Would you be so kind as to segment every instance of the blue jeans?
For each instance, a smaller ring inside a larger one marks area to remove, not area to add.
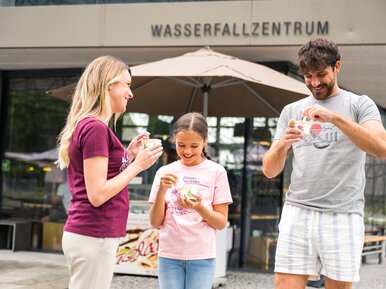
[[[160,289],[211,289],[213,281],[215,269],[215,259],[193,260],[181,260],[159,257],[158,260],[158,276]]]

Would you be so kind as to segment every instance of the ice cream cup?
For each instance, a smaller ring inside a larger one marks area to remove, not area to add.
[[[308,135],[310,135],[311,131],[311,129],[312,123],[307,121],[297,120],[299,121],[295,121],[295,127],[303,132],[303,134]]]
[[[159,139],[147,139],[142,141],[142,150],[145,150],[155,146],[161,145],[161,140]]]
[[[185,196],[191,201],[196,201],[196,197],[198,194],[198,190],[190,187],[178,187],[177,189],[180,195],[180,196],[185,197]]]

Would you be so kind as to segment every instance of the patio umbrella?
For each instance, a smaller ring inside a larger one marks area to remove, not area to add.
[[[54,163],[58,158],[58,152],[57,148],[41,152],[24,153],[22,152],[5,152],[5,158],[13,159],[30,163],[32,163],[36,164],[40,166],[44,166],[55,167]]]
[[[155,115],[161,114],[168,115],[178,115],[190,111],[202,112],[206,116],[272,117],[277,116],[285,105],[308,95],[309,91],[304,83],[265,66],[213,51],[208,46],[197,51],[170,58],[131,67],[133,78],[133,87],[134,97],[129,103],[127,109],[131,112],[140,112]],[[70,99],[75,85],[65,87],[50,91],[47,94],[64,99]]]

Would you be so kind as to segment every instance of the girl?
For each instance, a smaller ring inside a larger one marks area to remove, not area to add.
[[[179,118],[174,126],[174,134],[176,146],[176,150],[179,160],[162,167],[157,172],[152,187],[149,201],[152,205],[150,211],[150,219],[151,225],[160,229],[158,260],[159,269],[158,274],[160,289],[208,289],[212,288],[215,267],[216,237],[216,230],[221,230],[226,226],[228,215],[228,206],[232,201],[226,171],[222,166],[210,160],[205,151],[205,147],[208,140],[208,128],[205,118],[199,113],[188,113]],[[178,193],[187,189],[194,193],[189,195]],[[179,190],[182,186],[183,190]]]
[[[144,151],[139,150],[141,140],[148,137],[146,133],[140,135],[134,138],[126,150],[107,124],[114,114],[116,120],[118,116],[126,110],[127,103],[133,96],[131,89],[131,72],[127,65],[121,61],[111,56],[105,56],[96,59],[90,63],[83,73],[76,87],[66,124],[59,137],[59,167],[69,169],[67,174],[69,189],[72,195],[62,241],[63,250],[69,267],[70,276],[69,289],[108,289],[112,280],[115,255],[118,246],[119,238],[126,235],[126,226],[128,215],[128,192],[127,185],[137,174],[153,165],[162,153],[160,146]]]

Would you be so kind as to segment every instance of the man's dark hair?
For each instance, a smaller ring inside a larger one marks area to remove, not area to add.
[[[324,38],[317,38],[310,41],[301,47],[298,53],[299,61],[299,73],[303,74],[310,70],[323,70],[330,65],[334,69],[336,62],[340,60],[340,55],[337,47],[335,43]]]

